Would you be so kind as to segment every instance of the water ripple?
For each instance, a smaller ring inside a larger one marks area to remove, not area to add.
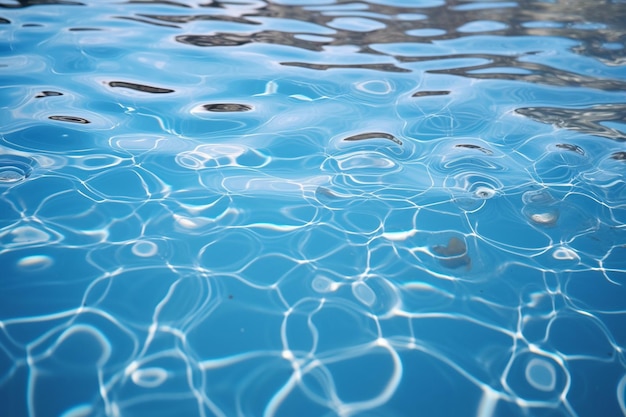
[[[0,0],[0,250],[0,391],[6,415],[48,417],[159,415],[170,409],[189,416],[399,416],[500,415],[617,416],[625,412],[626,245],[625,78],[626,10],[622,1],[591,2],[414,0],[130,1]]]
[[[16,155],[0,155],[0,185],[11,185],[26,180],[31,175],[35,161],[29,158]]]

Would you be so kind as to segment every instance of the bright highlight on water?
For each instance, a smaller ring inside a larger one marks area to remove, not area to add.
[[[121,0],[0,0],[0,417],[129,417],[182,416],[215,417],[499,417],[503,416],[626,417],[626,3],[622,0],[529,0],[511,1],[439,0]]]

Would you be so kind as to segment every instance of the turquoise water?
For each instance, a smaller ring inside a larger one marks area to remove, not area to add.
[[[626,415],[626,2],[620,1],[292,0],[82,1],[0,0],[0,417],[203,416],[286,417],[541,416],[617,417]]]

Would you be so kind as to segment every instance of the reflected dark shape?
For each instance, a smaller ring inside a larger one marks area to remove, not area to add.
[[[329,189],[327,187],[319,186],[316,190],[316,195],[319,199],[320,196],[325,197],[332,199],[339,199],[342,197],[340,196]]]
[[[54,116],[49,116],[49,119],[59,121],[81,124],[87,124],[92,123],[88,120],[83,118],[72,116],[62,116],[52,115]]]
[[[152,25],[161,27],[180,28],[180,26],[175,25],[156,22],[147,19],[137,18],[139,17],[121,16],[116,16],[117,19],[128,20],[137,22],[142,23],[146,23]]]
[[[565,144],[556,144],[556,148],[563,149],[569,151],[575,152],[581,155],[585,155],[585,154],[584,150],[579,146],[570,144],[563,143]]]
[[[42,92],[36,95],[35,98],[41,98],[51,96],[59,96],[63,95],[62,93],[53,91],[42,91]]]
[[[369,132],[371,133],[366,133],[354,135],[343,139],[345,141],[356,141],[372,139],[386,139],[391,141],[401,146],[403,143],[401,140],[390,134],[382,132]]]
[[[126,3],[129,4],[148,4],[153,5],[157,4],[162,5],[173,6],[185,8],[190,8],[190,6],[186,5],[187,4],[172,1],[162,0],[131,0]]]
[[[5,18],[1,17],[0,18],[0,24],[10,24],[11,22],[11,21]]]
[[[176,36],[176,41],[180,42],[180,43],[203,47],[214,46],[237,46],[246,44],[252,42],[252,40],[250,36],[234,34],[219,34],[215,35],[184,35]]]
[[[626,161],[626,152],[622,151],[620,151],[613,153],[611,156],[612,159],[623,161]]]
[[[70,28],[69,31],[79,32],[82,31],[101,31],[104,29],[96,28]]]
[[[577,41],[579,45],[571,49],[575,53],[596,58],[609,66],[625,65],[624,48],[610,47],[605,45],[625,45],[626,31],[623,23],[626,19],[626,7],[607,0],[589,1],[558,1],[550,2],[527,0],[506,3],[508,7],[496,7],[498,3],[471,4],[458,0],[447,0],[437,7],[421,7],[417,4],[403,7],[380,4],[358,3],[364,7],[356,11],[338,9],[344,2],[315,5],[285,5],[268,2],[241,8],[239,14],[228,2],[212,1],[200,6],[213,8],[210,15],[139,15],[152,21],[181,24],[199,20],[227,21],[250,25],[250,31],[179,35],[175,38],[178,42],[198,46],[236,46],[254,42],[290,46],[319,52],[326,46],[356,46],[359,53],[384,57],[383,63],[358,64],[297,62],[285,62],[281,64],[319,70],[355,68],[392,72],[412,72],[397,64],[456,59],[485,59],[489,63],[461,68],[433,70],[428,72],[462,76],[468,78],[509,80],[560,86],[588,87],[608,91],[626,90],[626,82],[620,79],[596,77],[540,62],[541,58],[527,58],[546,52],[539,46],[537,51],[513,51],[496,54],[485,53],[484,41],[477,41],[470,51],[448,55],[404,56],[381,52],[373,45],[394,43],[417,45],[480,36],[488,37],[496,32],[498,38],[550,36]],[[255,17],[309,22],[331,30],[332,35],[320,32],[292,33],[273,30],[254,32],[254,27],[260,24]],[[336,17],[362,17],[364,13],[376,15],[376,19],[385,26],[379,29],[361,32],[342,29],[330,25]],[[505,27],[485,32],[459,32],[458,28],[480,21],[506,22]],[[430,36],[413,36],[410,31],[429,29],[438,28],[443,31]],[[417,19],[397,19],[399,14],[418,14],[425,17]],[[320,41],[303,38],[299,35],[313,35],[333,38]],[[445,94],[448,92],[417,92],[414,97]],[[396,62],[387,62],[390,54]],[[228,13],[221,14],[221,8]]]
[[[35,161],[29,158],[16,155],[12,155],[0,155],[0,186],[7,185],[12,185],[20,182],[26,179],[31,175],[33,166],[35,165]]]
[[[262,31],[251,34],[229,33],[218,33],[214,35],[181,35],[174,38],[180,43],[203,47],[220,46],[238,46],[256,42],[256,43],[275,44],[287,45],[315,51],[321,51],[324,44],[328,44],[321,42],[311,42],[297,38],[297,34],[277,31]]]
[[[157,94],[162,94],[171,93],[175,91],[175,90],[156,87],[138,84],[126,82],[117,81],[113,81],[108,83],[112,87],[126,88],[142,92]]]
[[[164,15],[142,14],[138,14],[138,16],[170,23],[183,24],[198,21],[218,21],[236,23],[255,25],[261,25],[260,23],[241,17],[226,15]]]
[[[626,90],[626,82],[587,76],[537,63],[524,61],[524,57],[537,54],[533,52],[517,56],[506,56],[486,54],[460,54],[432,57],[395,57],[401,62],[418,62],[431,61],[435,59],[467,59],[476,58],[491,61],[485,64],[447,69],[426,71],[433,74],[443,74],[461,76],[468,78],[483,79],[498,79],[561,86],[585,87],[608,91]],[[506,71],[511,68],[525,71],[521,73]]]
[[[626,141],[626,135],[621,131],[602,125],[601,122],[614,121],[623,123],[626,112],[626,104],[608,104],[579,109],[556,108],[550,107],[535,107],[521,108],[514,110],[518,113],[540,122],[553,125],[560,128],[570,129],[592,135],[604,137],[619,141]]]
[[[452,6],[450,8],[451,10],[460,11],[478,11],[486,9],[513,7],[517,6],[517,2],[497,1],[477,1],[475,2],[469,2],[466,4],[461,3],[460,5]]]
[[[612,71],[602,79],[587,71],[568,67],[543,56],[547,52],[538,42],[532,51],[514,45],[510,51],[494,52],[488,42],[516,38],[551,37],[574,42],[574,47],[562,46],[564,52],[577,54],[595,59],[612,69],[625,65],[626,26],[626,9],[623,2],[609,1],[557,0],[553,1],[521,0],[505,3],[511,7],[496,7],[498,3],[447,0],[435,7],[420,7],[419,3],[403,6],[362,2],[357,10],[346,7],[350,2],[342,1],[316,5],[306,1],[300,5],[265,2],[228,1],[214,0],[191,6],[182,0],[126,0],[127,4],[166,6],[181,13],[167,13],[168,7],[159,7],[158,12],[141,14],[130,12],[121,18],[149,24],[174,28],[200,21],[233,22],[247,27],[227,32],[209,32],[175,36],[177,42],[197,46],[239,46],[252,43],[284,45],[314,51],[321,51],[325,48],[350,46],[355,53],[367,55],[368,64],[355,64],[353,59],[345,60],[338,55],[329,62],[282,62],[281,65],[319,70],[356,69],[410,74],[413,69],[403,68],[403,64],[449,60],[479,61],[479,65],[468,64],[460,68],[429,69],[429,73],[446,74],[476,79],[517,81],[554,86],[584,87],[608,91],[626,91],[626,82],[618,76],[611,77]],[[597,106],[587,110],[570,110],[543,108],[518,109],[518,113],[539,121],[617,140],[625,140],[625,133],[603,125],[601,121],[619,121],[617,113],[624,111],[624,106]],[[332,23],[337,17],[358,18],[370,14],[385,27],[363,32],[343,29]],[[257,30],[265,25],[256,18],[304,22],[317,25],[319,29],[301,33],[277,30]],[[442,51],[455,51],[414,55],[410,52],[384,53],[376,45],[393,44],[422,46],[430,46],[435,42],[442,46]],[[15,8],[49,4],[80,5],[85,3],[62,0],[18,0],[0,4],[0,8]],[[496,31],[480,32],[466,32],[458,29],[479,21],[503,22]],[[113,81],[109,86],[127,88],[149,93],[170,93],[174,90]],[[417,91],[412,97],[447,95],[450,91]],[[446,42],[467,39],[467,48],[446,48]],[[429,36],[413,36],[410,32],[435,28],[442,30]],[[416,20],[398,18],[402,14],[416,14],[422,16]],[[191,8],[208,12],[195,14],[187,12]],[[90,30],[84,27],[69,30]],[[5,23],[10,23],[8,19],[0,18]],[[613,113],[606,118],[603,113]]]
[[[412,97],[419,97],[436,96],[449,95],[451,91],[420,91],[413,94]]]
[[[351,194],[344,194],[340,192],[335,191],[327,187],[323,186],[318,186],[315,191],[315,196],[319,202],[323,203],[328,202],[344,200],[351,198]]]
[[[17,8],[23,8],[32,6],[43,5],[77,5],[84,6],[85,4],[80,2],[61,0],[17,0],[17,4],[5,5],[7,4],[0,4],[0,8],[10,8],[8,9]]]
[[[280,65],[299,67],[318,70],[341,69],[347,69],[351,68],[362,69],[368,69],[386,72],[405,73],[412,71],[407,69],[397,67],[393,64],[355,64],[351,65],[345,64],[346,65],[338,64],[315,64],[296,62],[281,62]]]
[[[214,104],[209,104],[203,105],[203,108],[208,111],[215,112],[243,112],[253,110],[252,106],[247,105],[243,104],[231,103],[218,103]]]
[[[42,24],[30,23],[25,23],[27,24],[23,24],[22,27],[26,28],[27,27],[40,27],[44,26]]]
[[[481,152],[488,155],[492,155],[493,153],[492,151],[477,145],[471,144],[458,144],[454,146],[457,148],[463,148],[479,150]]]
[[[464,266],[469,270],[471,266],[471,258],[468,256],[466,243],[461,239],[457,237],[451,237],[446,246],[439,245],[432,247],[434,253],[440,256],[439,260],[443,266],[451,269],[455,269]]]

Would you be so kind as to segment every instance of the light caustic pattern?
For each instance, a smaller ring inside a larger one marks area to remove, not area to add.
[[[11,44],[0,56],[1,95],[0,186],[0,415],[39,417],[134,416],[386,416],[626,416],[626,206],[623,90],[624,6],[608,2],[602,10],[558,4],[423,1],[420,6],[391,0],[368,3],[299,2],[202,4],[198,2],[48,4],[0,1],[0,32]]]

